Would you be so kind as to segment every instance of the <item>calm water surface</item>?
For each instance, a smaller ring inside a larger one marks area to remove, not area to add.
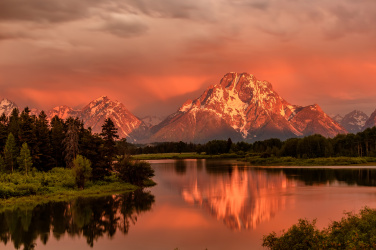
[[[0,249],[161,249],[210,249],[261,249],[262,236],[273,231],[279,232],[297,222],[299,218],[318,219],[317,225],[322,228],[332,221],[340,219],[345,211],[357,211],[365,206],[376,208],[376,167],[359,168],[339,167],[303,168],[255,168],[243,163],[226,160],[156,160],[151,162],[156,174],[154,178],[158,185],[149,189],[132,193],[92,199],[78,199],[74,201],[44,204],[32,209],[1,210],[0,217]]]

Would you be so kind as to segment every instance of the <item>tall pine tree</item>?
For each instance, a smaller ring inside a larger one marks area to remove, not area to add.
[[[64,152],[65,154],[65,159],[66,167],[71,168],[73,167],[73,161],[76,157],[79,152],[79,135],[78,126],[79,122],[77,118],[75,119],[71,117],[69,118],[68,118],[66,122],[67,124],[67,130],[65,134],[65,137],[63,141],[65,148]]]
[[[104,172],[109,172],[109,171],[112,167],[112,163],[116,154],[116,139],[120,138],[119,137],[117,133],[117,129],[111,118],[107,118],[102,126],[102,131],[101,135],[103,140],[103,151],[102,151],[104,162],[105,160],[105,165],[102,167],[105,167]]]
[[[38,139],[37,144],[38,152],[38,156],[36,164],[39,170],[46,171],[50,170],[53,166],[54,164],[52,156],[52,152],[49,127],[47,119],[47,116],[44,111],[41,111],[36,121],[36,135]]]
[[[10,118],[9,116],[8,134],[11,133],[12,133],[16,141],[17,146],[20,146],[19,141],[19,128],[20,124],[19,112],[18,108],[14,108],[11,113]]]
[[[4,150],[4,155],[6,167],[9,170],[13,173],[16,167],[16,159],[18,150],[17,149],[15,139],[12,133],[9,133]]]
[[[51,121],[51,140],[52,152],[52,156],[54,159],[54,166],[57,167],[64,167],[65,165],[64,158],[63,154],[65,149],[63,142],[64,138],[65,138],[64,129],[64,121],[57,116],[54,116]]]
[[[102,131],[101,135],[104,141],[103,149],[104,157],[109,167],[113,164],[112,163],[113,159],[116,153],[116,141],[119,137],[117,133],[117,129],[114,124],[112,120],[109,118],[107,118],[102,126]]]
[[[9,123],[8,118],[4,113],[0,116],[0,151],[3,151],[7,138],[8,134],[8,127]]]
[[[27,176],[29,171],[30,173],[30,169],[33,164],[31,154],[30,156],[30,151],[26,142],[24,143],[23,143],[21,148],[20,155],[21,156],[17,157],[17,161],[21,170],[25,171],[25,173]]]
[[[27,106],[22,112],[20,116],[19,123],[19,142],[21,146],[25,141],[27,143],[31,151],[31,154],[35,156],[36,157],[38,156],[38,152],[36,132],[35,125],[35,118],[30,115],[30,110]]]

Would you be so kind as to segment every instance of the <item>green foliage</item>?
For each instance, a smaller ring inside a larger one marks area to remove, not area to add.
[[[332,222],[326,229],[320,230],[316,228],[315,221],[299,220],[298,224],[294,225],[280,236],[278,237],[275,232],[263,237],[263,246],[272,249],[376,249],[376,210],[367,208],[362,209],[359,214],[350,213],[346,213],[344,217],[339,221]]]
[[[73,160],[73,172],[78,188],[82,188],[83,189],[85,188],[85,184],[89,179],[90,178],[92,173],[91,162],[86,158],[80,155],[76,155],[78,156]]]
[[[15,170],[16,166],[16,161],[17,153],[16,142],[14,137],[12,133],[9,133],[4,150],[4,154],[5,162],[7,170],[12,172]]]
[[[5,163],[4,158],[0,155],[0,173],[6,172],[5,171],[6,166]]]
[[[154,176],[154,171],[151,167],[150,163],[146,162],[147,161],[132,160],[128,157],[127,156],[123,156],[117,163],[115,166],[116,171],[119,173],[119,177],[124,181],[139,186],[144,186],[144,181]]]
[[[25,171],[25,174],[28,175],[28,171],[29,172],[32,165],[33,165],[32,158],[30,154],[30,151],[26,142],[25,141],[22,145],[22,146],[19,157],[17,157],[17,161],[21,170]]]
[[[262,246],[267,247],[274,250],[283,249],[319,249],[318,247],[323,238],[322,234],[316,227],[316,221],[314,220],[311,222],[307,220],[300,219],[297,225],[293,225],[286,233],[285,231],[281,237],[277,237],[275,232],[273,232],[267,236],[263,236],[263,242]]]

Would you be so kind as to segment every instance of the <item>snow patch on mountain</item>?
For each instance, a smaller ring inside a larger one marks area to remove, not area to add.
[[[14,108],[18,108],[18,107],[15,103],[11,101],[6,98],[3,98],[0,102],[0,115],[4,114],[3,113],[7,116],[11,116],[10,115]]]

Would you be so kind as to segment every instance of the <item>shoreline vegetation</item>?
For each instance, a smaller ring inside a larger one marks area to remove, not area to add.
[[[151,160],[174,159],[180,160],[187,159],[235,159],[243,162],[247,162],[256,167],[259,166],[302,166],[300,167],[309,166],[376,166],[376,157],[330,157],[310,158],[306,159],[290,157],[278,157],[272,156],[264,158],[261,154],[257,155],[241,155],[234,153],[226,153],[222,154],[214,155],[201,154],[193,152],[187,152],[183,153],[158,153],[148,154],[132,155],[131,158],[137,160]]]
[[[134,191],[141,188],[153,186],[157,184],[151,179],[144,179],[142,185],[138,186],[123,181],[118,175],[114,173],[100,181],[88,181],[84,189],[77,187],[76,181],[72,169],[55,168],[48,172],[42,172],[34,171],[28,177],[20,173],[4,174],[0,174],[0,209],[5,209],[34,206],[40,204],[51,202],[64,201],[69,201],[81,197],[99,197],[116,194],[120,194]]]
[[[376,249],[376,232],[375,228],[376,222],[376,210],[365,207],[358,213],[345,213],[345,216],[339,221],[334,221],[330,223],[328,227],[321,230],[316,227],[316,220],[310,221],[306,219],[299,219],[298,223],[293,225],[286,231],[282,231],[282,233],[279,237],[274,231],[268,235],[264,235],[262,246],[273,250],[282,249]]]

